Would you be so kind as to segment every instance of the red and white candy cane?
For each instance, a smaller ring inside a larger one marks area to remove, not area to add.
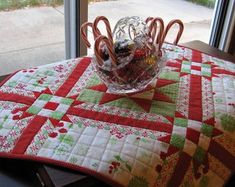
[[[80,33],[81,31],[81,36],[84,41],[85,45],[89,48],[91,47],[91,45],[88,39],[87,34],[87,28],[89,27],[93,28],[92,29],[94,40],[99,36],[101,35],[101,33],[99,29],[98,28],[98,23],[101,21],[103,21],[106,27],[107,35],[110,41],[111,40],[113,42],[112,32],[110,24],[107,18],[103,16],[98,16],[94,21],[94,23],[88,22],[83,23],[81,26]]]
[[[81,36],[84,41],[85,45],[89,48],[91,47],[91,45],[89,41],[88,40],[87,33],[88,27],[91,27],[92,29],[93,25],[91,22],[86,22],[82,24],[80,30]]]
[[[100,66],[103,64],[103,61],[100,46],[101,48],[101,42],[103,42],[105,46],[106,45],[110,59],[111,59],[111,62],[113,66],[116,66],[116,58],[113,47],[113,42],[105,36],[104,35],[99,35],[96,39],[95,41],[95,45],[94,50],[97,61]]]
[[[152,20],[155,18],[151,17],[148,17],[145,22],[146,22],[147,25],[149,29],[148,36],[149,34],[150,38],[151,36],[153,43],[156,35],[156,30],[157,32],[156,28],[157,29],[156,27],[152,27],[151,24],[152,24]],[[153,28],[150,28],[151,27]]]
[[[171,20],[168,24],[165,30],[164,31],[161,41],[161,45],[162,45],[166,37],[168,32],[174,24],[178,24],[179,25],[179,29],[176,37],[173,43],[175,45],[177,45],[180,38],[183,32],[184,28],[183,22],[182,21],[178,19],[173,19],[175,20]]]
[[[153,42],[158,46],[159,46],[158,50],[160,50],[162,35],[163,37],[164,27],[164,20],[163,22],[162,18],[158,17],[154,18],[153,17],[149,17],[146,19],[146,23],[150,22],[149,29],[149,33],[152,38]],[[157,33],[157,28],[159,27],[158,34]],[[159,23],[159,26],[158,25],[157,23]],[[156,35],[157,34],[157,37]]]
[[[98,30],[98,25],[100,21],[103,21],[106,27],[107,35],[109,40],[113,42],[113,39],[112,32],[110,24],[108,20],[105,16],[98,16],[94,21],[93,25],[92,29],[93,27],[93,33],[95,40],[100,34],[101,36],[101,33],[99,29]]]

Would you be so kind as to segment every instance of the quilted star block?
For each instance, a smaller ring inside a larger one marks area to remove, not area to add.
[[[74,100],[69,98],[65,98],[48,94],[41,94],[35,102],[30,106],[26,112],[27,112],[30,114],[37,115],[54,119],[59,120],[64,116],[73,102]]]

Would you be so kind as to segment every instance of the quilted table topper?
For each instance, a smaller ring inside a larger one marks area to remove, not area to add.
[[[54,164],[80,171],[94,176],[114,186],[144,187],[167,186],[223,186],[235,170],[235,64],[186,48],[165,44],[165,48],[167,52],[167,64],[157,80],[155,81],[142,92],[130,94],[117,95],[109,93],[106,86],[102,83],[94,72],[88,57],[60,62],[35,68],[21,70],[10,77],[0,86],[0,157],[17,158],[32,160]]]

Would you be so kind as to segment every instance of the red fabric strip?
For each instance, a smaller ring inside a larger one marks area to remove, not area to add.
[[[224,69],[220,69],[212,68],[212,73],[215,74],[222,74],[235,76],[235,72],[229,71]]]
[[[156,87],[158,88],[166,86],[172,84],[176,83],[176,81],[170,80],[158,79],[157,82]]]
[[[167,64],[167,66],[179,68],[178,69],[182,68],[181,67],[181,63],[180,63],[177,61],[168,61]]]
[[[28,125],[21,135],[21,136],[17,142],[14,148],[11,153],[14,154],[23,154],[26,150],[29,145],[32,141],[34,137],[47,120],[47,118],[45,117],[39,116],[35,116]]]
[[[228,168],[232,171],[234,171],[235,169],[235,157],[225,149],[219,144],[213,140],[210,143],[210,145],[208,149],[208,152],[214,156],[216,158]]]
[[[193,70],[201,71],[201,67],[200,66],[196,66],[192,65],[191,68]]]
[[[0,92],[0,100],[5,101],[9,101],[19,103],[28,105],[32,105],[34,103],[35,99],[36,98],[33,98],[29,97],[16,94],[10,93],[6,93]]]
[[[193,129],[189,128],[187,128],[186,134],[186,138],[191,141],[195,143],[197,145],[199,141],[200,136],[200,132],[197,131]]]
[[[182,152],[176,166],[174,171],[172,175],[170,180],[169,181],[167,186],[173,186],[171,187],[175,186],[173,187],[177,186],[181,186],[180,185],[190,165],[191,159],[191,157],[187,154],[183,152]]]
[[[172,125],[164,123],[148,121],[144,120],[139,120],[120,116],[107,114],[94,111],[87,110],[79,108],[70,108],[67,112],[67,114],[78,116],[90,119],[102,121],[112,123],[128,126],[142,128],[147,129],[154,130],[158,131],[171,133],[172,131]]]
[[[192,56],[192,60],[193,62],[197,62],[201,63],[202,61],[202,56],[201,52],[194,50],[193,51]]]
[[[189,104],[189,119],[193,120],[202,121],[202,89],[201,76],[195,75],[191,75],[190,84]]]
[[[90,58],[88,57],[84,57],[77,65],[73,71],[67,79],[61,86],[57,91],[55,94],[55,95],[63,97],[66,97],[68,93],[69,93],[72,88],[76,83],[84,72],[90,63]]]

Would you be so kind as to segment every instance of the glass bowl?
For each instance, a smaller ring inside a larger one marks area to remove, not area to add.
[[[99,65],[96,61],[96,57],[94,55],[92,59],[92,64],[97,74],[102,81],[107,87],[109,93],[121,94],[139,92],[143,90],[155,79],[156,79],[164,67],[166,63],[166,56],[162,49],[162,56],[156,58],[156,56],[152,55],[147,56],[139,59],[134,55],[131,60],[120,64],[115,67],[112,67],[103,65]]]
[[[92,63],[97,73],[101,80],[105,83],[108,88],[108,92],[121,94],[126,93],[138,92],[146,88],[146,86],[158,76],[165,64],[166,59],[164,51],[159,49],[159,47],[153,40],[150,34],[149,29],[145,21],[140,18],[141,17],[134,16],[130,17],[126,17],[119,20],[115,26],[114,30],[112,34],[113,40],[111,41],[100,43],[102,36],[95,40],[95,54],[92,59]]]

